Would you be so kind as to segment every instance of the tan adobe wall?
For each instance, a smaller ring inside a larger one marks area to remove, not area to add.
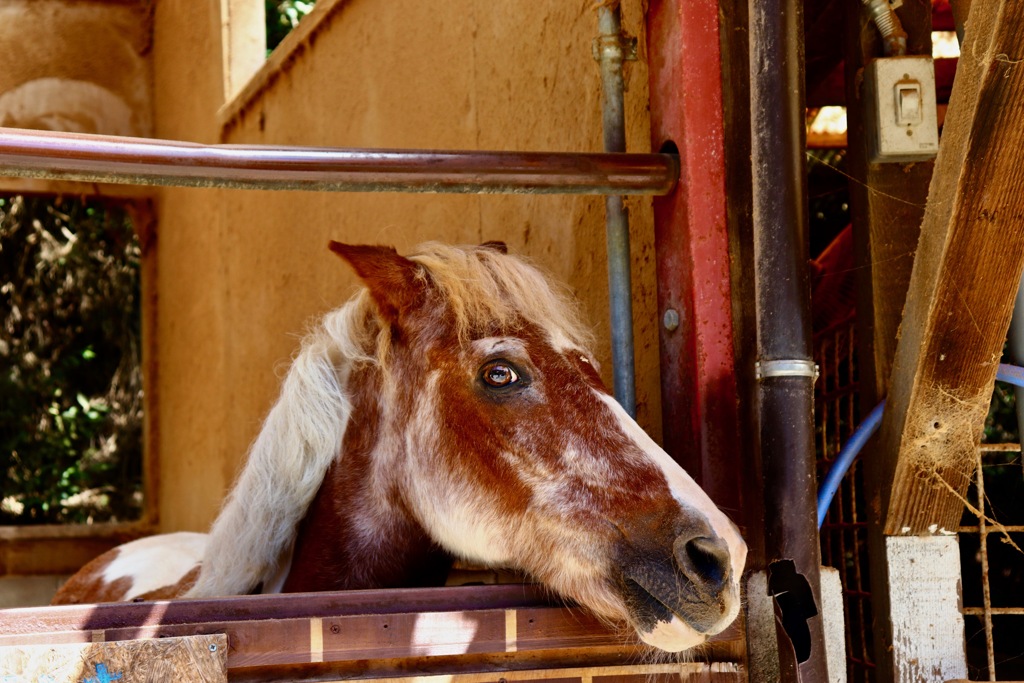
[[[147,136],[151,134],[150,71],[148,56],[151,35],[148,14],[142,3],[45,0],[1,0],[0,5],[0,44],[3,48],[3,66],[0,70],[0,126],[121,135]]]
[[[161,527],[165,530],[202,529],[210,522],[276,394],[282,372],[308,321],[343,302],[356,287],[354,276],[325,248],[328,240],[393,244],[401,251],[429,239],[474,243],[499,238],[569,283],[580,296],[602,342],[598,350],[605,377],[610,378],[603,206],[601,197],[477,196],[164,190],[158,203],[159,375],[155,384],[160,422]],[[159,1],[154,19],[155,135],[203,142],[408,148],[600,151],[600,77],[590,51],[597,24],[591,1],[540,0],[526,4],[471,0],[425,3],[414,0],[328,2],[313,31],[283,46],[289,57],[273,56],[274,72],[260,74],[242,99],[216,114],[224,104],[218,4]],[[647,430],[660,433],[652,218],[649,200],[631,200],[640,421]],[[647,76],[643,47],[640,61],[627,66],[629,150],[649,151]],[[643,40],[640,0],[622,3],[627,31]]]

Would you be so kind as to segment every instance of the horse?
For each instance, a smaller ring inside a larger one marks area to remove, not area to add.
[[[53,602],[66,603],[442,585],[454,559],[522,572],[606,620],[630,625],[644,643],[672,653],[691,648],[726,628],[738,615],[746,546],[737,528],[676,462],[649,437],[607,391],[591,348],[593,340],[569,291],[497,242],[466,248],[429,242],[407,257],[388,247],[332,243],[330,248],[353,268],[365,286],[342,307],[326,315],[303,341],[238,478],[208,535],[184,532],[135,540],[100,556],[67,582]]]

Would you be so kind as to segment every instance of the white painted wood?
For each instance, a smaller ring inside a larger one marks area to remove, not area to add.
[[[967,678],[963,617],[961,613],[960,566],[958,539],[954,536],[918,537],[886,537],[886,549],[890,598],[890,617],[892,625],[893,680],[897,683],[928,683]]]
[[[820,610],[823,620],[823,626],[829,683],[847,683],[847,675],[844,609],[841,580],[837,569],[823,566],[820,570],[821,605]]]
[[[747,580],[745,601],[748,655],[748,663],[751,681],[780,681],[780,673],[775,616],[773,602],[768,593],[766,572],[762,570],[751,573]]]

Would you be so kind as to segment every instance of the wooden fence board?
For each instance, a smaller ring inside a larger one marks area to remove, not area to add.
[[[419,676],[403,678],[377,678],[365,679],[362,683],[585,683],[739,683],[746,681],[746,674],[739,665],[732,663],[712,663],[686,662],[666,664],[637,664],[601,667],[578,667],[562,669],[543,669],[500,672],[488,672],[439,676]]]
[[[210,683],[227,680],[227,638],[223,634],[164,639],[72,644],[59,644],[0,647],[0,679],[7,683],[161,683],[167,681],[192,681]]]
[[[402,591],[366,591],[285,596],[255,596],[203,601],[149,602],[7,610],[0,621],[0,647],[60,642],[121,641],[132,639],[163,639],[223,633],[227,639],[226,665],[231,681],[255,681],[433,675],[463,675],[482,672],[520,672],[584,666],[618,666],[642,660],[653,653],[629,629],[613,630],[580,609],[548,605],[529,597],[530,591],[521,586],[490,591],[474,588]],[[743,647],[737,627],[718,635],[702,651],[704,656],[732,662],[742,657]],[[490,605],[481,596],[493,598]]]

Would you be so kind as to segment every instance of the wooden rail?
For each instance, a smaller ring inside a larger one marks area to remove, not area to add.
[[[634,634],[612,630],[588,613],[551,602],[538,587],[517,585],[440,588],[237,597],[217,600],[192,600],[18,609],[4,611],[0,624],[0,648],[104,642],[219,634],[227,635],[227,672],[229,680],[260,681],[280,679],[382,678],[415,675],[467,674],[489,671],[534,671],[586,667],[626,667],[653,660],[651,649],[639,643]],[[736,662],[743,652],[736,627],[717,637],[700,657],[715,661]],[[725,681],[739,680],[737,670],[727,668]],[[704,676],[710,669],[698,667],[695,671]]]

